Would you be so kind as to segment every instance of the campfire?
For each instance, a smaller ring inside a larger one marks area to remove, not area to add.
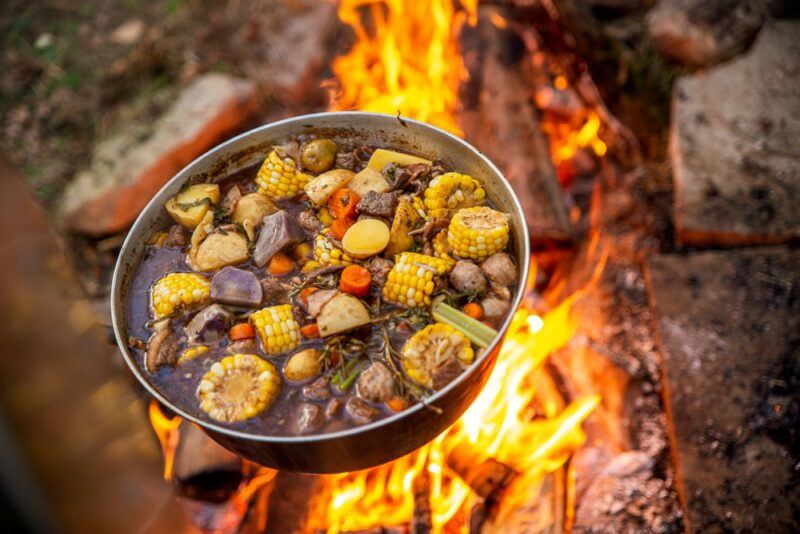
[[[190,499],[187,508],[200,530],[260,532],[270,523],[267,502],[273,492],[301,493],[307,499],[299,529],[305,532],[445,532],[568,531],[574,523],[583,469],[592,469],[590,455],[575,456],[588,439],[605,443],[587,450],[616,455],[625,450],[621,419],[626,380],[613,373],[604,360],[575,341],[586,336],[579,311],[601,283],[610,251],[619,247],[613,238],[598,231],[604,192],[594,183],[599,173],[614,176],[615,164],[608,156],[625,139],[625,132],[605,107],[595,86],[572,52],[550,53],[532,24],[520,24],[500,8],[478,6],[476,1],[437,0],[430,2],[343,0],[337,9],[340,20],[351,29],[355,41],[330,64],[335,79],[324,81],[333,110],[357,109],[402,115],[429,122],[468,139],[500,165],[522,200],[536,245],[524,305],[516,312],[489,382],[461,419],[427,445],[391,463],[364,471],[314,477],[311,490],[290,482],[277,489],[275,471],[237,461],[206,464],[175,473],[188,423],[164,414],[153,400],[149,414],[164,454],[164,477],[177,483],[183,495],[196,494],[197,487],[220,481],[197,476],[220,470],[233,472],[237,483],[202,507]],[[567,196],[562,188],[577,184],[585,191]],[[577,244],[574,254],[556,246],[571,240]]]

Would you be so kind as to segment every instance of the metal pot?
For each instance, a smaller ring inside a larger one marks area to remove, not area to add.
[[[140,362],[136,362],[127,345],[127,298],[132,276],[151,234],[166,227],[170,219],[163,206],[189,180],[220,180],[236,171],[260,163],[272,145],[299,134],[316,134],[344,143],[355,143],[391,147],[441,160],[450,167],[480,179],[494,205],[510,216],[511,239],[520,273],[519,287],[513,298],[512,311],[519,305],[525,285],[529,262],[529,241],[526,223],[520,204],[509,184],[498,169],[481,153],[461,139],[430,125],[389,115],[360,112],[332,112],[295,117],[260,127],[231,139],[202,155],[171,179],[144,209],[134,224],[122,247],[113,276],[111,295],[112,322],[118,345],[129,368],[147,390],[163,404],[182,417],[196,424],[221,445],[251,461],[272,468],[312,473],[332,473],[364,469],[396,459],[427,443],[455,422],[478,395],[489,376],[511,318],[507,318],[500,329],[500,334],[467,370],[427,400],[428,406],[418,404],[394,415],[366,425],[332,433],[298,437],[258,435],[232,430],[218,423],[198,418],[175,405],[149,382]]]

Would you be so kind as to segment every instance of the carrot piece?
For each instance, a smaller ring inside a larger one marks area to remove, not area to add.
[[[483,317],[483,309],[481,305],[475,302],[471,302],[466,304],[463,308],[463,312],[474,319],[479,320]]]
[[[405,399],[399,396],[395,396],[385,403],[393,412],[399,412],[406,408],[406,404]]]
[[[328,207],[330,212],[334,219],[345,218],[349,218],[354,219],[356,214],[358,204],[360,200],[360,196],[356,192],[346,188],[340,188],[333,193],[328,201]]]
[[[306,338],[318,338],[320,334],[318,324],[316,323],[312,323],[301,327],[300,331],[302,336]]]
[[[268,264],[267,271],[270,275],[277,276],[283,276],[291,272],[294,268],[294,264],[288,256],[278,251],[270,260]]]
[[[319,289],[316,287],[310,286],[305,288],[300,292],[300,297],[307,305],[308,297]]]
[[[332,236],[340,241],[344,236],[348,229],[355,223],[355,219],[350,217],[341,217],[335,219],[330,228]]]
[[[239,323],[230,328],[228,335],[230,340],[234,341],[244,339],[252,338],[256,336],[255,328],[249,323]]]
[[[370,289],[371,275],[367,269],[358,265],[350,265],[343,270],[340,279],[339,288],[342,292],[351,294],[358,297],[363,297],[367,295]]]

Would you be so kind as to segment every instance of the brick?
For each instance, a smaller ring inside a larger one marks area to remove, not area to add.
[[[665,391],[680,489],[691,529],[698,531],[731,531],[794,532],[800,512],[800,438],[800,251],[780,248],[701,252],[690,256],[665,255],[652,258],[649,263],[649,283],[657,315],[665,369]]]
[[[679,78],[674,89],[670,146],[675,182],[675,222],[678,243],[697,246],[781,243],[800,238],[800,38],[800,22],[783,22],[767,23],[748,54],[705,72]]]
[[[240,126],[257,107],[256,88],[252,82],[214,73],[200,76],[184,89],[167,112],[151,124],[132,123],[121,126],[117,133],[96,146],[89,167],[78,174],[65,191],[59,217],[61,222],[68,230],[95,236],[100,236],[120,232],[128,227],[151,198],[176,172]]]

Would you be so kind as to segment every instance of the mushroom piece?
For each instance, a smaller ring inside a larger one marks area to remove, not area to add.
[[[490,256],[481,264],[481,268],[493,283],[503,286],[509,286],[516,282],[517,278],[517,270],[515,265],[511,258],[508,254],[500,252]]]
[[[211,287],[210,294],[213,301],[234,306],[249,307],[259,307],[262,301],[263,289],[254,272],[229,266],[222,269],[214,275],[211,281]]]
[[[168,326],[162,328],[152,335],[147,344],[145,359],[146,368],[150,373],[154,372],[160,367],[164,365],[174,365],[177,360],[178,342],[177,338]]]
[[[465,292],[484,293],[488,288],[488,283],[486,278],[478,265],[470,261],[464,260],[459,260],[454,267],[450,275],[450,281],[454,288],[461,292]]]
[[[306,234],[295,218],[283,209],[273,214],[263,218],[263,224],[258,236],[253,253],[254,263],[259,267],[265,266],[275,254],[287,247],[301,243],[306,240]]]

